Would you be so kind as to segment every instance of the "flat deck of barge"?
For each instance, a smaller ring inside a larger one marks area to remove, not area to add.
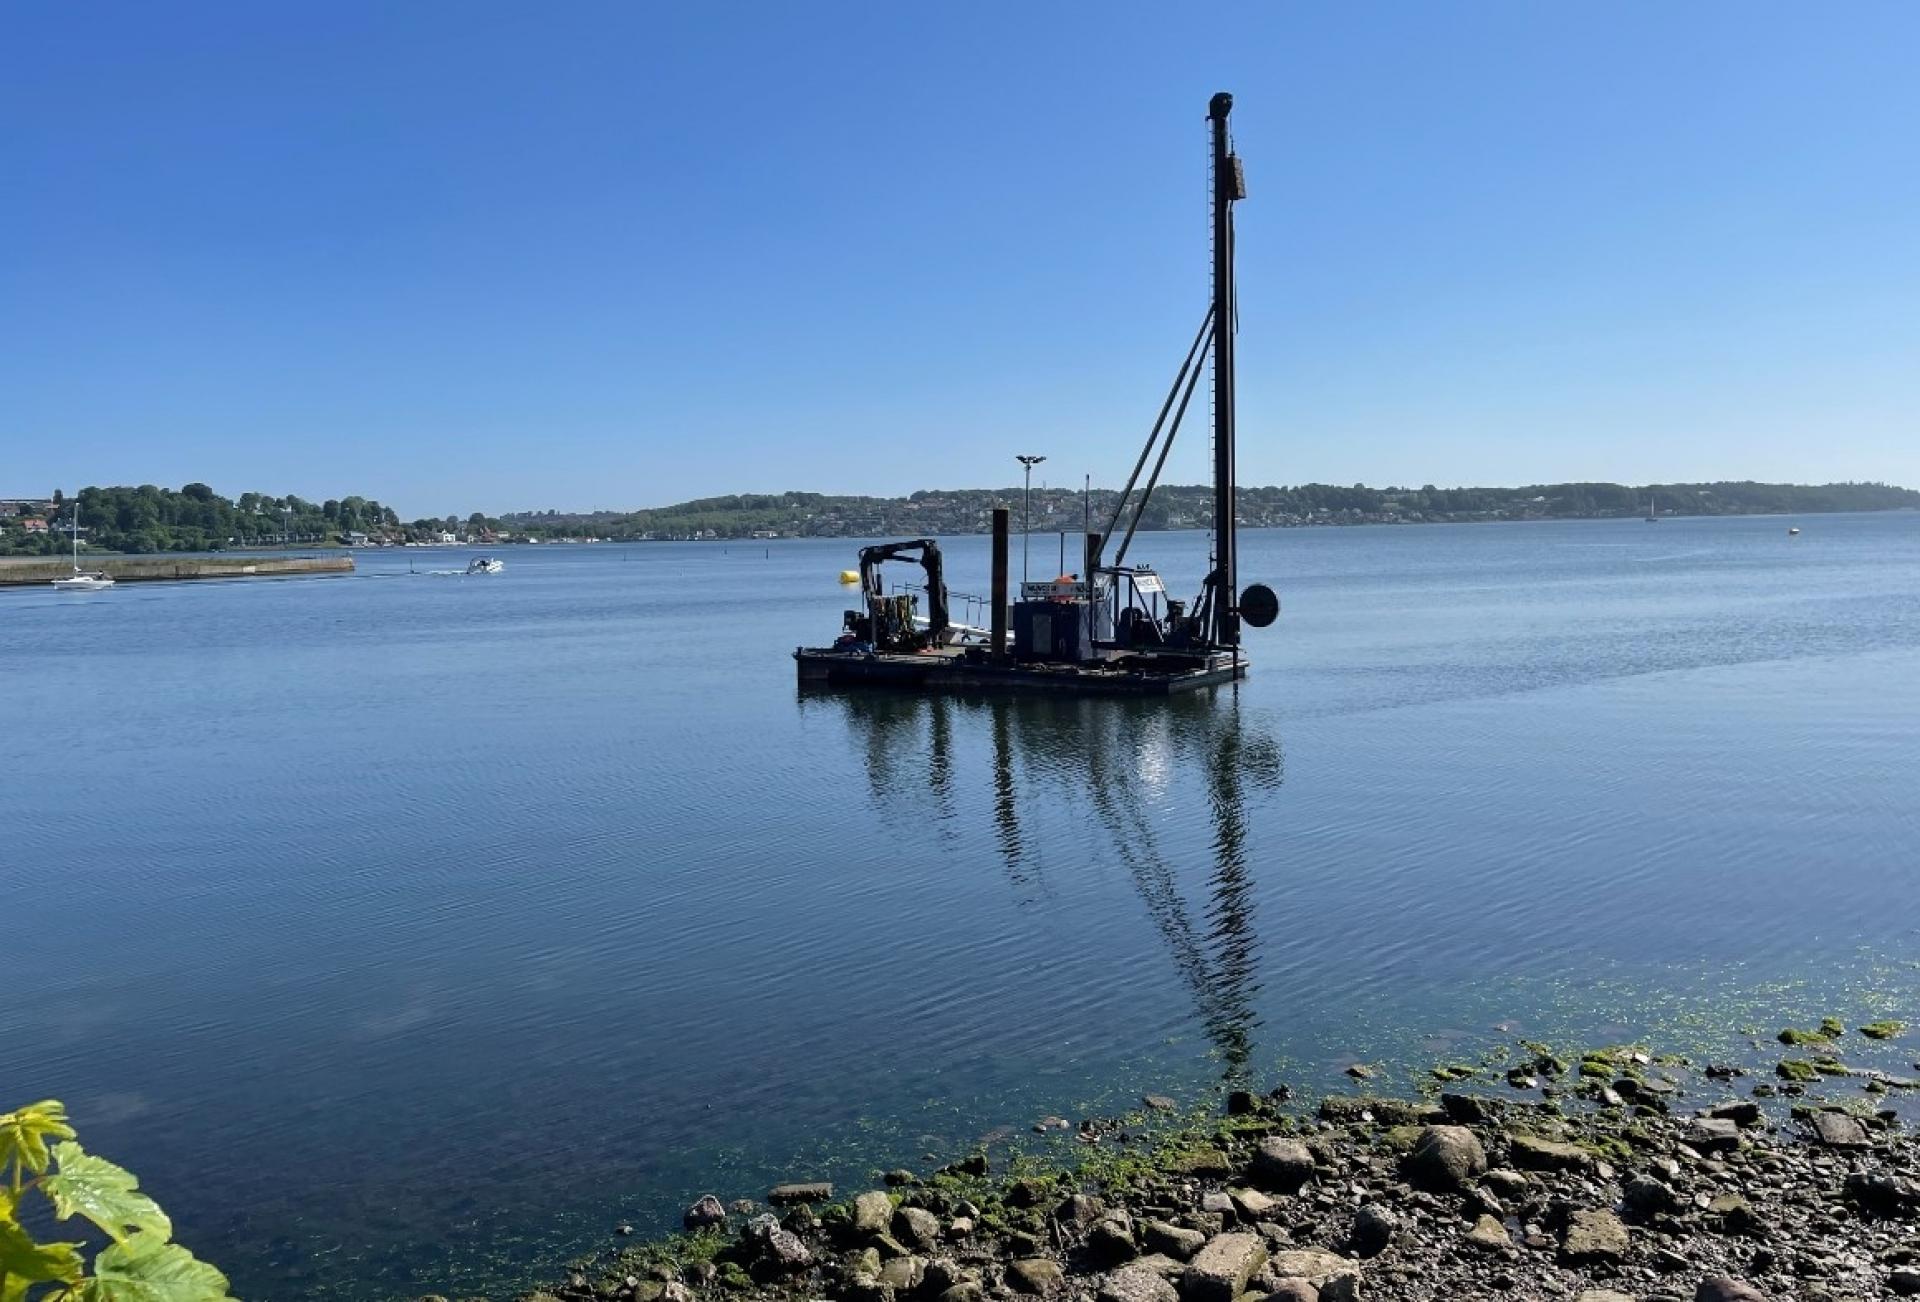
[[[1105,662],[1073,663],[996,661],[949,647],[916,653],[869,652],[803,647],[794,650],[800,684],[814,686],[890,686],[905,690],[1006,692],[1011,691],[1073,695],[1167,696],[1245,678],[1249,664],[1244,656],[1224,651],[1180,659],[1178,666],[1145,664],[1142,657],[1119,657]]]

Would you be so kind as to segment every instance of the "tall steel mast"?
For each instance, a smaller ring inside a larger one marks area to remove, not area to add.
[[[1209,107],[1212,143],[1212,186],[1213,318],[1212,341],[1214,402],[1214,495],[1213,516],[1215,547],[1211,579],[1211,641],[1222,647],[1238,648],[1240,637],[1238,603],[1235,492],[1235,315],[1233,203],[1246,197],[1241,161],[1231,151],[1228,122],[1233,103],[1231,94],[1223,92],[1213,95]]]

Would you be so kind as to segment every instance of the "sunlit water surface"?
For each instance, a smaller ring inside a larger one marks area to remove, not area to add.
[[[1436,1058],[1474,1057],[1516,1034],[1587,1041],[1653,1034],[1724,1045],[1752,1020],[1911,1004],[1920,924],[1920,514],[1764,519],[1299,530],[1248,534],[1241,569],[1283,592],[1282,622],[1249,636],[1255,675],[1236,690],[1164,704],[798,694],[788,650],[836,630],[849,542],[510,548],[503,575],[469,579],[407,572],[464,565],[466,553],[362,553],[352,579],[132,586],[93,596],[0,590],[1,912],[10,941],[0,1016],[0,1103],[65,1098],[91,1144],[131,1165],[248,1298],[504,1291],[608,1242],[616,1221],[662,1228],[698,1193],[755,1194],[777,1177],[861,1178],[1064,1113],[1121,1107],[1144,1086],[1190,1098],[1238,1076],[1320,1088],[1355,1058],[1389,1064],[1388,1089]],[[1204,569],[1203,537],[1155,534],[1135,546],[1185,593]],[[984,538],[949,545],[953,588],[986,591]],[[1058,564],[1051,536],[1034,538],[1036,572]]]

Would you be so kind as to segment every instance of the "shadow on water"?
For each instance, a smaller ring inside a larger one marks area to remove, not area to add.
[[[1192,1000],[1229,1085],[1247,1080],[1258,1027],[1258,947],[1247,807],[1248,793],[1277,793],[1284,780],[1284,756],[1276,735],[1247,717],[1235,692],[1224,689],[1155,701],[980,698],[867,691],[802,690],[802,708],[828,710],[841,716],[863,754],[869,795],[877,815],[907,836],[927,833],[899,825],[903,794],[924,787],[933,837],[945,844],[968,794],[954,753],[956,734],[985,733],[990,757],[990,809],[1001,868],[1016,899],[1024,903],[1048,896],[1044,859],[1027,825],[1047,806],[1073,795],[1091,812],[1092,858],[1110,857],[1124,867]],[[1196,906],[1183,891],[1177,863],[1195,861],[1199,847],[1187,838],[1205,838],[1205,899]],[[1158,798],[1169,790],[1205,805],[1204,820],[1157,818]]]

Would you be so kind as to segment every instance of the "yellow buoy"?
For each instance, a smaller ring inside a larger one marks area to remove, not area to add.
[[[839,582],[843,584],[857,584],[860,580],[859,573],[855,570],[842,570],[839,576]]]

